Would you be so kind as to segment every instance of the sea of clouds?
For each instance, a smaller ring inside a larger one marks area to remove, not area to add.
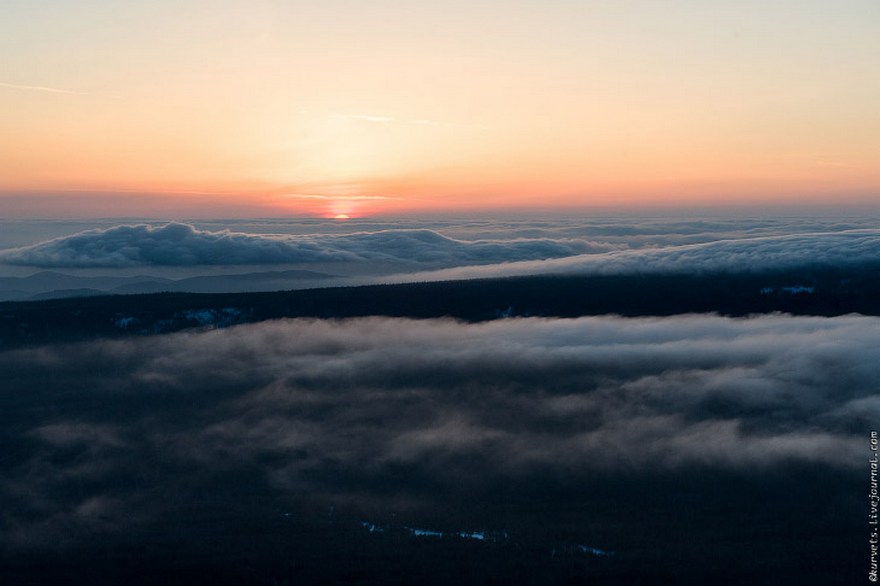
[[[714,220],[672,221],[646,220],[543,221],[534,219],[516,222],[504,221],[364,222],[350,224],[347,232],[338,224],[304,223],[245,223],[196,225],[180,223],[117,225],[92,229],[0,251],[0,264],[42,268],[67,269],[98,268],[247,266],[252,265],[292,265],[331,266],[335,263],[385,263],[403,273],[425,270],[452,269],[437,273],[435,278],[446,278],[556,272],[607,273],[650,271],[742,270],[786,267],[812,263],[837,266],[880,261],[880,232],[869,220]]]
[[[614,246],[575,239],[554,240],[543,238],[463,241],[448,237],[430,229],[402,229],[334,235],[264,235],[235,232],[200,230],[189,224],[170,223],[157,226],[142,224],[91,230],[25,247],[0,252],[0,262],[48,268],[229,265],[251,265],[375,261],[414,263],[443,266],[564,257],[582,253],[607,251]]]
[[[0,495],[3,523],[0,544],[9,551],[77,546],[123,534],[132,537],[152,524],[181,516],[209,501],[258,517],[280,501],[349,506],[369,514],[439,511],[440,516],[508,507],[496,523],[514,524],[537,503],[555,502],[565,521],[589,513],[595,524],[581,527],[602,547],[615,533],[603,533],[600,518],[623,524],[632,504],[614,486],[654,486],[646,504],[689,498],[697,508],[713,478],[736,479],[790,505],[790,511],[764,513],[759,522],[764,537],[785,533],[789,514],[848,528],[855,505],[851,495],[835,489],[837,477],[853,483],[865,469],[865,431],[880,418],[880,365],[873,354],[880,343],[880,319],[858,315],[834,318],[771,316],[754,319],[683,316],[672,318],[516,319],[469,325],[453,321],[370,318],[343,321],[285,320],[211,331],[20,349],[0,354],[0,435],[4,449]],[[749,492],[730,496],[719,515],[726,523],[751,514]],[[642,521],[662,535],[664,526],[649,506]],[[812,511],[800,510],[802,498],[824,503]],[[475,512],[471,527],[489,522]]]

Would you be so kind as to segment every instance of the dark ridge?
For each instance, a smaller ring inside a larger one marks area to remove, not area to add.
[[[372,316],[405,317],[418,319],[448,317],[473,322],[512,317],[573,317],[609,314],[628,316],[666,316],[689,313],[715,313],[729,317],[779,312],[801,315],[835,316],[850,313],[880,315],[880,272],[866,268],[829,269],[825,268],[746,273],[585,276],[541,276],[328,288],[276,292],[203,294],[168,293],[100,296],[37,301],[10,301],[0,303],[0,348],[110,336],[141,335],[171,332],[193,327],[218,327],[290,317],[341,318]]]

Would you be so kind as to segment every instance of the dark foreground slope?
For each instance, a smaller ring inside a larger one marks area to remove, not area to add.
[[[730,316],[779,312],[803,315],[833,316],[854,313],[880,316],[880,273],[870,266],[857,269],[807,269],[741,274],[573,276],[543,276],[330,288],[266,293],[197,294],[177,293],[108,296],[28,302],[0,302],[0,347],[6,347],[107,336],[164,333],[192,327],[218,327],[288,317],[342,318],[374,315],[417,318],[451,317],[469,322],[519,316],[573,317],[608,314],[627,316],[664,316],[688,313],[715,313]]]

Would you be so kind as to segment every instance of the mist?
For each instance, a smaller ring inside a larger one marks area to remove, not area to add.
[[[880,370],[871,350],[880,344],[879,319],[859,316],[828,318],[773,316],[756,319],[730,319],[704,315],[657,318],[510,319],[473,325],[454,321],[371,318],[351,320],[283,320],[220,330],[27,348],[1,353],[3,445],[3,550],[16,559],[97,555],[108,539],[154,557],[161,542],[192,553],[208,538],[221,551],[237,551],[224,571],[239,572],[249,558],[232,535],[248,536],[274,551],[302,531],[328,532],[384,548],[360,523],[427,527],[441,531],[485,530],[507,535],[534,553],[535,567],[546,573],[551,550],[583,544],[617,553],[614,569],[576,562],[585,575],[625,576],[629,572],[672,572],[680,564],[693,563],[691,579],[709,570],[704,548],[713,549],[712,563],[733,569],[744,579],[797,571],[800,556],[817,556],[820,577],[848,567],[847,544],[859,519],[856,490],[865,464],[865,431],[880,415],[876,386]],[[793,519],[830,534],[793,536],[789,528]],[[269,573],[291,571],[267,553]],[[756,558],[740,559],[744,540]],[[798,554],[780,554],[786,539]],[[690,507],[693,515],[676,516],[680,506]],[[261,536],[264,525],[281,526]]]

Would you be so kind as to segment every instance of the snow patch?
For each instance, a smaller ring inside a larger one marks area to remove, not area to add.
[[[797,285],[793,286],[780,287],[778,291],[783,294],[795,295],[798,294],[811,294],[815,292],[815,287],[812,286]],[[759,290],[761,295],[768,295],[773,294],[776,290],[774,287],[765,287]]]
[[[410,531],[411,534],[415,536],[443,537],[443,532],[425,529],[421,529],[415,528],[405,527],[406,530]]]
[[[459,532],[458,534],[460,538],[467,539],[473,539],[482,541],[486,541],[486,534],[483,532]]]
[[[811,294],[815,292],[815,287],[809,286],[792,286],[790,287],[785,287],[781,288],[782,292],[790,294],[800,294],[804,293]]]
[[[584,553],[588,553],[597,556],[609,556],[613,555],[613,552],[610,552],[596,548],[584,545],[577,545],[577,548]]]
[[[505,541],[509,539],[508,533],[503,531],[499,532],[495,531],[453,531],[445,532],[432,529],[418,528],[406,526],[386,526],[380,525],[366,521],[361,521],[360,525],[371,533],[397,532],[406,532],[415,537],[448,537],[481,541],[488,542],[494,542]]]
[[[370,533],[407,533],[414,537],[449,538],[494,543],[510,541],[507,531],[453,531],[445,532],[433,529],[419,528],[407,526],[381,525],[366,521],[361,521],[360,525]],[[582,544],[558,544],[551,551],[551,558],[560,555],[588,555],[598,557],[607,557],[615,555],[614,552]]]
[[[131,326],[138,321],[137,318],[131,316],[119,317],[115,322],[115,327],[122,329],[127,329]]]
[[[192,309],[184,310],[175,316],[182,319],[203,326],[226,327],[241,322],[244,314],[240,309],[230,307],[219,309]]]

